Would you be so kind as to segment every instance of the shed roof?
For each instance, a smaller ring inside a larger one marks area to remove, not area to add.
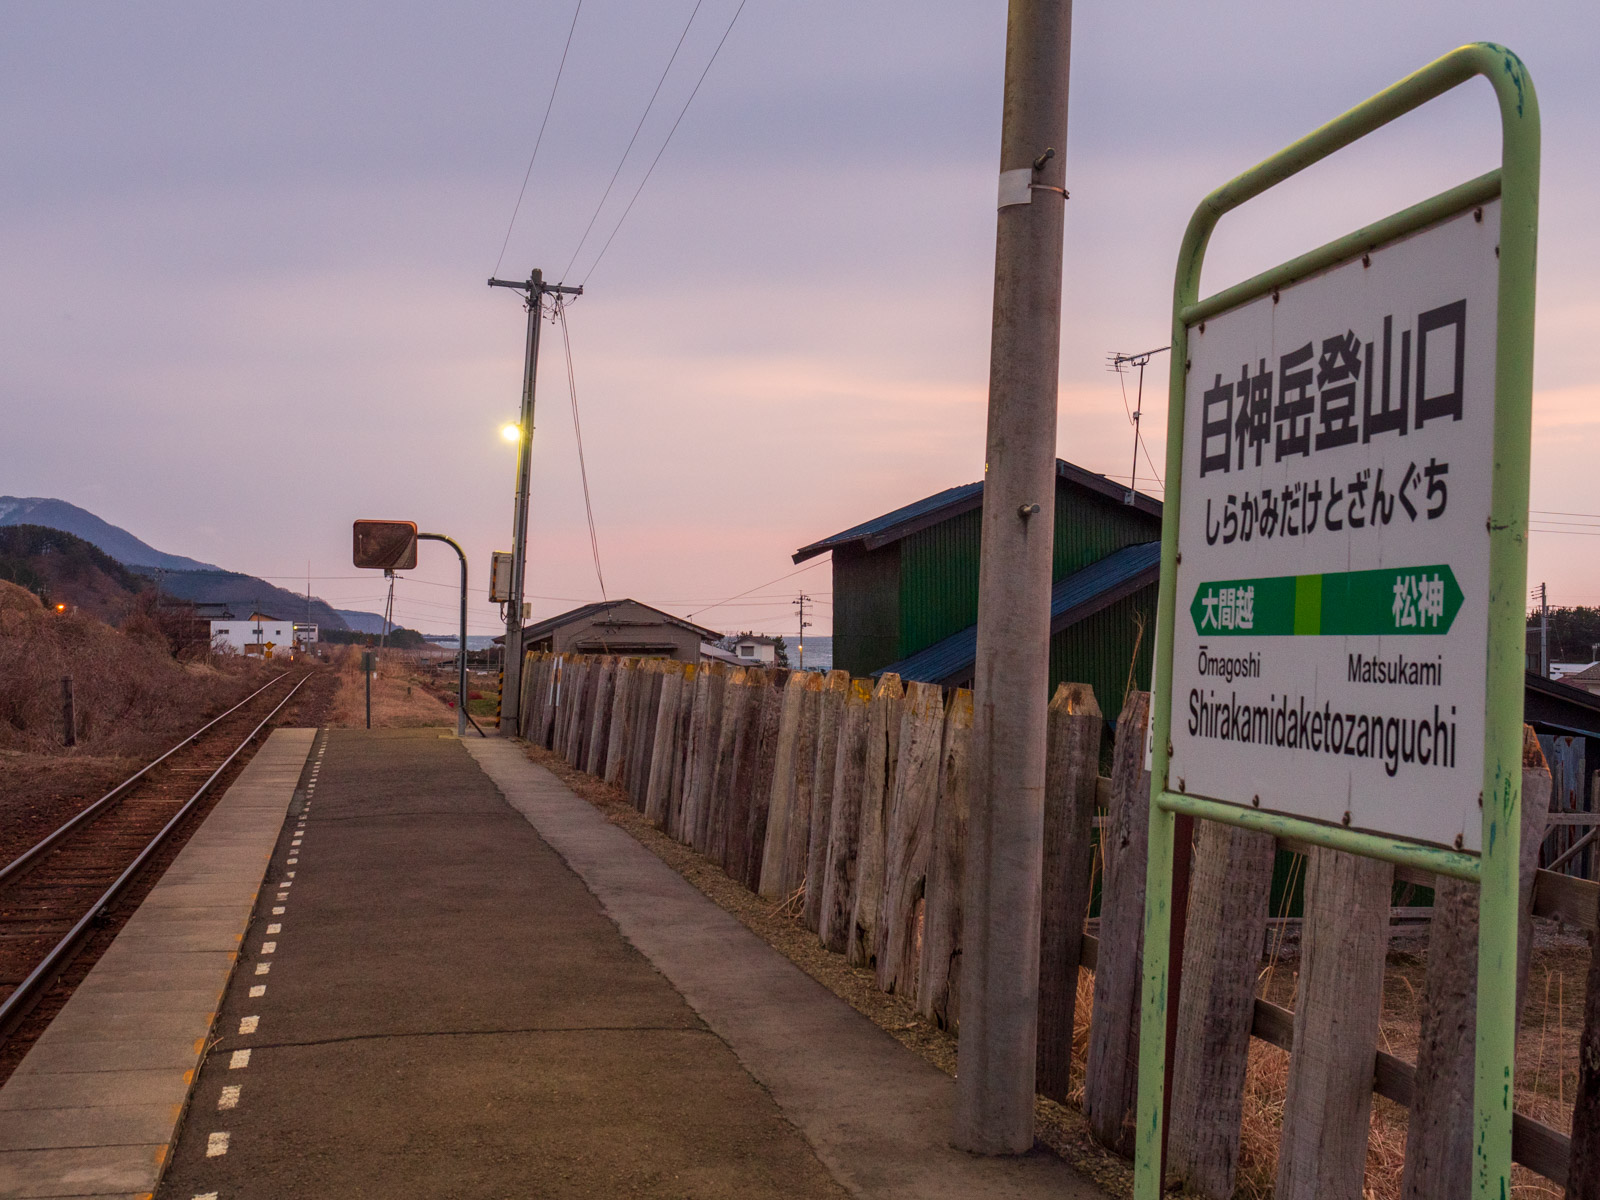
[[[982,505],[983,485],[982,481],[950,488],[798,549],[793,555],[793,561],[798,563],[844,545],[859,544],[863,549],[873,550]],[[1061,459],[1056,459],[1057,480],[1121,503],[1126,503],[1130,493],[1127,487]],[[1134,490],[1132,507],[1159,520],[1162,512],[1161,501]]]
[[[1157,581],[1159,576],[1160,542],[1154,541],[1127,546],[1057,581],[1052,587],[1050,631],[1052,635],[1109,606],[1113,602]],[[976,623],[908,657],[888,665],[872,674],[895,673],[906,681],[934,682],[948,687],[966,682],[972,672],[976,655],[977,628]]]
[[[719,632],[708,629],[630,598],[621,598],[616,601],[604,601],[591,603],[523,627],[523,637],[524,643],[548,636],[556,630],[578,621],[602,616],[610,610],[625,604],[632,604],[656,614],[666,622],[698,634],[704,641],[716,641],[722,636]],[[494,639],[496,643],[504,642],[502,635]]]

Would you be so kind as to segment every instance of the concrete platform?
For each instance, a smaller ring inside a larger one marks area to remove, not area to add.
[[[280,848],[282,887],[263,891],[243,968],[236,975],[160,1194],[162,1198],[327,1197],[943,1197],[1090,1198],[1100,1193],[1046,1154],[1005,1161],[971,1159],[946,1144],[953,1083],[792,966],[509,743],[441,737],[436,731],[333,731],[320,751],[305,819],[291,823]]]
[[[975,1157],[950,1146],[955,1081],[897,1042],[774,950],[547,771],[530,762],[517,746],[496,740],[463,743],[510,801],[583,880],[630,943],[647,956],[771,1095],[786,1118],[802,1132],[832,1176],[854,1196],[899,1200],[983,1200],[990,1198],[1090,1200],[1104,1194],[1058,1159],[1046,1152],[1005,1159]]]
[[[149,1196],[156,1188],[276,843],[302,776],[316,731],[279,729],[270,735],[0,1092],[0,1197]]]

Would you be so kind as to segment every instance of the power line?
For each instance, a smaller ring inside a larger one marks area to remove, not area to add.
[[[603,600],[608,600],[603,574],[587,475],[568,326],[565,315],[565,300],[559,293],[554,304],[561,328],[569,386],[569,390],[589,537],[594,565]]]
[[[733,601],[814,568],[823,565],[823,560],[819,559],[812,563],[772,580],[731,596],[721,602],[701,608],[687,614],[691,618],[707,611],[727,605]]]
[[[627,160],[643,126],[680,51],[704,0],[697,0],[694,8],[661,75],[627,146],[589,222],[562,275],[563,279],[570,273]]]
[[[1141,421],[1142,415],[1142,387],[1145,367],[1155,355],[1170,350],[1169,346],[1129,355],[1114,353],[1109,356],[1110,369],[1118,374],[1124,406],[1135,432],[1135,451],[1133,469],[1130,473],[1130,492],[1134,490],[1138,457],[1141,451],[1159,486],[1164,487],[1164,482],[1151,457],[1142,437]],[[1135,407],[1129,410],[1122,367],[1126,365],[1138,366],[1139,372],[1138,398]]]
[[[563,72],[565,63],[583,1],[578,0],[551,91],[529,163],[508,226],[499,256],[491,275],[498,275],[531,174],[544,134]]]
[[[732,30],[747,1],[741,0],[739,5],[690,94],[684,104],[650,166],[599,254],[586,272],[584,278],[585,283],[597,268],[615,237],[623,225],[665,151],[689,107],[699,90]]]

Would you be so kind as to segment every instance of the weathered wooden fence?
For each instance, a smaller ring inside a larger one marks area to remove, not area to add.
[[[530,654],[523,675],[522,736],[621,789],[655,826],[717,862],[729,876],[774,904],[788,904],[819,940],[943,1027],[958,1030],[971,693],[901,680],[629,658]],[[1276,1190],[1281,1198],[1360,1196],[1373,1093],[1410,1108],[1402,1194],[1417,1199],[1466,1195],[1471,1158],[1476,899],[1473,887],[1420,872],[1200,821],[1194,843],[1173,1068],[1168,1167],[1197,1194],[1222,1200],[1236,1189],[1247,1054],[1251,1037],[1291,1051]],[[1094,1137],[1120,1154],[1131,1150],[1137,1062],[1149,781],[1142,764],[1149,695],[1130,692],[1117,719],[1111,777],[1098,776],[1103,716],[1088,685],[1061,684],[1049,707],[1036,1087],[1043,1096],[1064,1101],[1070,1090],[1079,967],[1094,973],[1083,1109]],[[1580,1198],[1600,1198],[1600,969],[1592,970],[1573,1137],[1517,1115],[1512,1143],[1516,1160]],[[1436,888],[1416,1064],[1376,1049],[1393,882]],[[1530,732],[1524,760],[1524,931],[1537,913],[1596,934],[1600,884],[1536,869],[1549,818],[1552,773]],[[1308,866],[1299,998],[1293,1013],[1256,996],[1275,854],[1283,847],[1305,855]],[[1085,930],[1096,871],[1102,883],[1098,937]]]

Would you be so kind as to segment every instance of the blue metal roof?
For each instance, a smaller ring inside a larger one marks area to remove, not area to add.
[[[830,550],[839,545],[859,541],[866,542],[868,550],[901,537],[935,514],[942,517],[981,505],[983,486],[981,481],[948,489],[801,548],[792,557],[796,563]]]
[[[1105,608],[1118,599],[1156,581],[1159,575],[1160,541],[1152,541],[1123,548],[1057,581],[1052,587],[1050,631],[1052,635]],[[931,682],[948,686],[966,683],[975,664],[977,628],[974,624],[916,653],[873,672],[874,676],[892,672],[905,681]]]

